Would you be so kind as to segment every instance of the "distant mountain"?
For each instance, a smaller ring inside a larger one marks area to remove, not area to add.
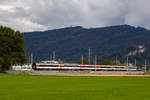
[[[138,62],[143,62],[144,64],[144,59],[150,59],[150,30],[140,27],[135,27],[128,25],[117,25],[119,26],[114,26],[99,28],[91,28],[87,29],[80,26],[74,27],[70,27],[52,30],[45,31],[41,32],[28,32],[24,33],[24,37],[26,42],[26,53],[28,57],[32,52],[34,55],[34,61],[46,60],[50,59],[53,51],[57,52],[56,53],[56,58],[59,59],[67,61],[74,61],[74,62],[78,61],[81,57],[81,55],[82,55],[87,58],[88,56],[88,48],[91,48],[91,60],[92,62],[94,58],[94,54],[98,56],[98,60],[99,62],[105,59],[110,59],[114,60],[116,59],[122,61],[120,62],[125,62],[128,55],[129,59],[130,60],[128,61],[133,62],[135,58]]]

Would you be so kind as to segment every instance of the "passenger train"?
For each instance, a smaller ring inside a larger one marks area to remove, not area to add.
[[[106,65],[91,65],[77,64],[54,64],[40,63],[35,63],[32,65],[32,69],[37,70],[86,70],[101,71],[136,71],[137,69],[137,67],[135,66],[120,66]]]

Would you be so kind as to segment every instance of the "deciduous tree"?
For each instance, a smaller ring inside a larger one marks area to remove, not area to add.
[[[14,31],[13,29],[7,27],[1,26],[0,27],[0,70],[2,71],[11,69],[12,65],[22,64],[26,63],[27,59],[25,53],[24,46],[24,42],[25,44],[23,34],[18,31]]]

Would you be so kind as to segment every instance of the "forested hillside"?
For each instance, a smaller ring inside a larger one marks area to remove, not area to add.
[[[45,31],[41,32],[28,32],[24,33],[24,37],[26,41],[26,48],[27,56],[29,56],[32,52],[34,55],[34,61],[48,60],[48,59],[52,58],[49,56],[53,54],[52,53],[54,50],[56,53],[56,58],[59,59],[67,61],[71,61],[75,62],[79,60],[81,56],[82,55],[87,58],[88,56],[88,48],[91,48],[91,61],[93,61],[95,55],[99,56],[98,57],[99,62],[105,59],[109,59],[114,60],[116,59],[122,61],[120,62],[125,62],[127,57],[129,57],[129,61],[132,62],[137,58],[137,62],[143,62],[144,64],[144,59],[150,59],[150,31],[141,27],[135,27],[128,25],[117,25],[119,26],[114,26],[99,28],[89,28],[89,29],[78,26],[76,27],[71,27],[52,30]]]

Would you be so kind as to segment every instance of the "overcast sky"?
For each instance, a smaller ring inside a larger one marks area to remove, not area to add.
[[[141,26],[150,29],[150,0],[0,0],[0,25],[3,25],[8,26],[17,30],[19,30],[23,32],[26,31],[35,31],[51,29],[66,27],[71,26],[82,26],[87,28],[92,27],[101,27],[114,25],[127,24],[135,26]]]

